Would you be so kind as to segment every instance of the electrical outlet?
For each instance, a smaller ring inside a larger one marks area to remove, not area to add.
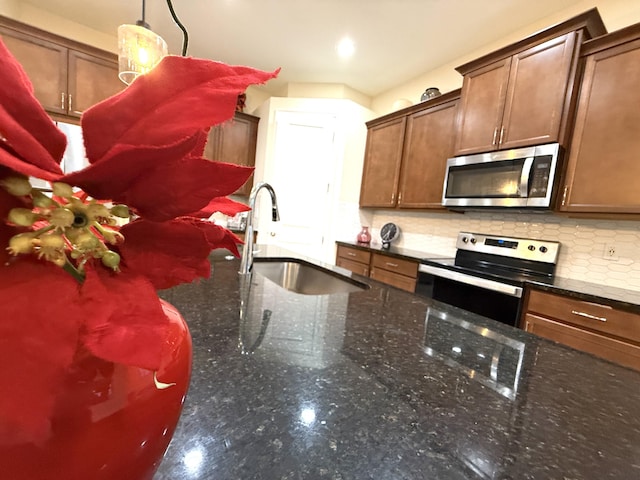
[[[607,260],[616,261],[619,259],[616,247],[614,244],[604,244],[603,258]]]

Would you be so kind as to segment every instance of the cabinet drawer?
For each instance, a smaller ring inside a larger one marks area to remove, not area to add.
[[[379,268],[371,267],[370,278],[406,291],[415,292],[416,282],[416,278],[413,278],[386,270]]]
[[[578,326],[601,332],[635,342],[640,342],[640,316],[615,309],[610,306],[597,303],[588,302],[553,294],[532,290],[529,296],[527,310],[560,320]]]
[[[540,336],[566,345],[571,347],[640,371],[640,347],[618,340],[568,325],[527,313],[525,317],[525,330]]]
[[[355,262],[363,263],[368,267],[371,257],[371,253],[367,251],[349,247],[343,246],[338,246],[337,251],[337,257],[346,259]]]
[[[351,271],[352,272],[364,276],[368,276],[369,272],[369,268],[368,265],[360,263],[347,259],[339,257],[336,261],[336,265]]]
[[[371,266],[374,267],[407,276],[415,279],[417,277],[418,263],[413,261],[400,259],[394,257],[373,253]]]

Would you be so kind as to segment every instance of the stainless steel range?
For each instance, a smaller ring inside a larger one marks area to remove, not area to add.
[[[560,246],[560,242],[465,232],[459,232],[456,244],[456,258],[422,259],[419,268],[419,278],[417,292],[435,299],[514,326],[519,319],[524,282],[528,280],[552,284]]]

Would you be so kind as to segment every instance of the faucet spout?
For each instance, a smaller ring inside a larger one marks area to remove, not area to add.
[[[240,270],[239,273],[243,275],[249,274],[251,271],[253,260],[254,226],[253,228],[256,198],[260,190],[265,189],[269,192],[272,204],[272,221],[278,221],[280,220],[277,202],[276,194],[272,186],[265,182],[260,182],[254,186],[250,194],[249,201],[250,211],[248,215],[245,233],[245,241],[242,254]]]

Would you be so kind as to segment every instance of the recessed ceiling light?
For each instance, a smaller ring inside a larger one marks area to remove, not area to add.
[[[355,45],[353,41],[348,37],[344,37],[344,38],[340,40],[336,46],[337,54],[342,58],[348,58],[352,56],[355,52]]]

